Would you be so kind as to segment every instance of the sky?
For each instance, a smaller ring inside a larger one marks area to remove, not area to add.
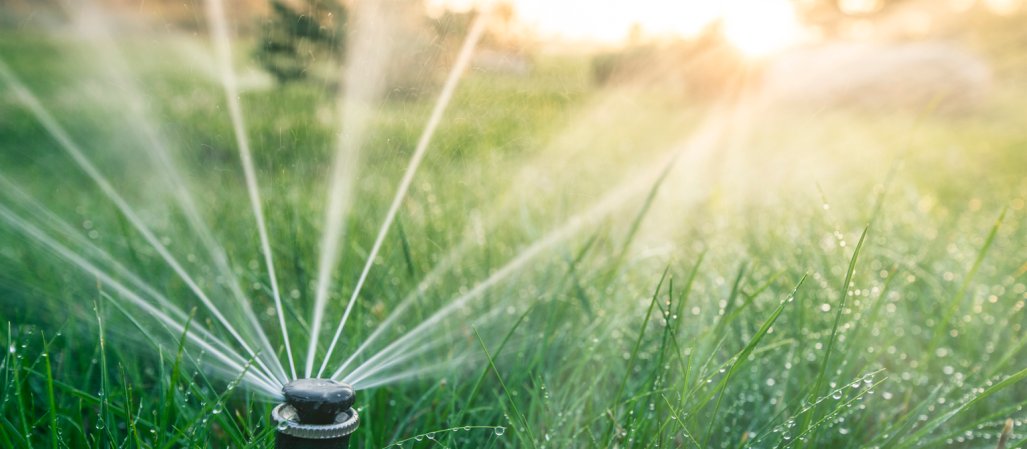
[[[618,42],[629,36],[633,27],[640,26],[647,35],[675,35],[687,37],[695,35],[712,22],[722,20],[727,38],[745,52],[765,53],[791,44],[801,39],[803,33],[790,0],[524,0],[512,0],[519,20],[531,26],[541,34],[565,38],[606,42]],[[429,5],[463,9],[482,3],[484,0],[430,0]]]
[[[685,37],[694,36],[710,23],[721,20],[725,36],[734,46],[751,55],[760,56],[773,53],[808,40],[810,35],[797,18],[792,0],[505,0],[514,6],[519,21],[530,26],[541,35],[559,37],[571,40],[584,40],[611,43],[621,42],[630,35],[634,26],[640,26],[646,35],[673,35]],[[997,14],[1011,14],[1025,7],[1026,0],[926,0],[922,2],[932,7],[951,8],[953,12],[964,11],[975,5],[980,5]],[[840,8],[856,13],[871,11],[882,6],[882,0],[839,0]],[[498,1],[494,0],[428,0],[429,6],[465,9]]]

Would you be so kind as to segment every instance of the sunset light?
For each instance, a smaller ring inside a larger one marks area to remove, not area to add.
[[[542,34],[573,40],[581,40],[612,44],[623,42],[636,31],[646,36],[663,36],[692,37],[718,22],[722,24],[726,39],[747,55],[760,56],[775,52],[801,41],[804,32],[795,15],[794,5],[788,0],[736,0],[721,2],[672,2],[661,0],[640,0],[629,2],[610,0],[574,0],[562,1],[532,0],[513,0],[512,4],[520,21]],[[487,3],[480,0],[432,0],[431,5],[464,9]]]
[[[738,49],[750,56],[762,56],[782,50],[801,41],[803,30],[796,17],[794,8],[788,0],[739,1],[729,3],[723,15],[725,37]]]

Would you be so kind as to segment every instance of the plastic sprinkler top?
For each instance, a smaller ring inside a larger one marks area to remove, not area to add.
[[[350,435],[358,426],[359,422],[357,412],[353,408],[356,397],[354,389],[347,384],[328,379],[299,379],[284,386],[282,391],[286,401],[275,407],[272,413],[272,418],[277,424],[276,449],[343,449],[347,447]]]

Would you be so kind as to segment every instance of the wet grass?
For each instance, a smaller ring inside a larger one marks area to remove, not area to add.
[[[1027,382],[1024,324],[1027,227],[1023,227],[1027,161],[1015,85],[970,116],[938,116],[925,111],[879,113],[778,111],[720,115],[725,132],[704,151],[683,151],[668,169],[667,156],[698,131],[710,107],[642,88],[598,89],[588,83],[586,65],[554,58],[540,61],[532,77],[472,72],[460,88],[353,314],[341,354],[351,351],[454,248],[469,242],[458,262],[427,289],[378,349],[415,326],[625,182],[631,193],[623,203],[574,229],[424,337],[442,343],[397,370],[443,365],[414,377],[358,393],[362,423],[350,447],[695,447],[1021,447]],[[272,401],[239,383],[240,374],[208,370],[211,358],[122,301],[109,287],[79,271],[5,223],[0,228],[0,317],[7,326],[0,382],[0,444],[4,447],[270,447]],[[89,69],[87,50],[56,38],[3,37],[0,53],[207,289],[224,294],[225,288],[169,195],[110,80]],[[293,341],[305,344],[335,125],[330,119],[332,95],[324,86],[292,86],[243,94]],[[205,216],[273,336],[276,317],[265,312],[271,303],[228,119],[216,83],[179,66],[172,51],[163,62],[132,53],[158,123]],[[0,89],[0,172],[191,314],[188,326],[216,327],[207,311],[14,98]],[[340,314],[429,109],[431,99],[393,99],[381,105],[362,163],[330,317]],[[0,203],[86,252],[10,192],[2,193]]]

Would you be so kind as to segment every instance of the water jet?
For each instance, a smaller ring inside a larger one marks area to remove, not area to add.
[[[275,407],[272,412],[272,419],[277,425],[275,449],[344,449],[348,447],[350,435],[358,427],[359,421],[358,414],[353,407],[356,398],[354,389],[348,384],[328,379],[297,379],[283,387],[284,402]]]

